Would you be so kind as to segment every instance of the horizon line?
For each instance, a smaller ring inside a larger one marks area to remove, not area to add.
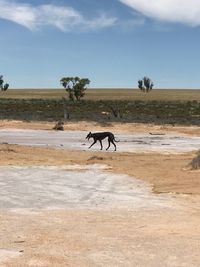
[[[133,87],[93,87],[91,88],[87,88],[87,90],[119,90],[140,90],[139,88]],[[55,87],[56,88],[42,87],[32,87],[20,88],[16,87],[14,88],[9,88],[8,91],[11,90],[65,90],[65,88]],[[152,91],[157,90],[200,90],[200,88],[184,88],[178,87],[176,88],[153,88]]]

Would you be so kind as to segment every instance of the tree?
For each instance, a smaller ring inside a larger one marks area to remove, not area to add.
[[[154,85],[150,78],[149,79],[146,75],[142,80],[138,80],[138,87],[142,92],[146,93],[150,92],[153,88]]]
[[[69,97],[70,100],[74,101],[76,99],[78,102],[85,94],[85,90],[88,88],[86,87],[90,82],[91,81],[87,78],[71,77],[65,77],[61,79],[60,82],[65,89],[68,93]]]
[[[4,84],[3,76],[1,74],[0,76],[0,88],[2,91],[6,91],[9,87],[9,84],[7,83]]]

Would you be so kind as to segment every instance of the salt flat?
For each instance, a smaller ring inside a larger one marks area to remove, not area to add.
[[[141,133],[134,133],[120,134],[120,133],[116,135],[116,139],[120,141],[117,145],[117,151],[122,152],[149,152],[174,153],[178,153],[199,150],[200,146],[200,137],[183,135],[178,134],[154,135],[147,134]],[[84,131],[69,131],[59,132],[44,130],[5,129],[0,131],[0,142],[5,143],[45,147],[50,147],[74,150],[83,150],[87,149],[92,142],[92,139],[88,142],[85,138],[88,132]],[[101,145],[97,142],[90,150],[99,150]],[[107,148],[107,140],[104,140],[103,143],[104,149]],[[109,151],[113,151],[112,143]]]
[[[80,166],[62,166],[64,167],[30,166],[25,167],[17,166],[0,166],[0,186],[1,190],[0,199],[0,210],[27,209],[37,210],[38,209],[78,209],[82,208],[89,209],[104,209],[119,208],[128,209],[149,208],[153,209],[162,208],[171,208],[175,206],[173,199],[167,195],[156,195],[151,192],[151,187],[144,182],[126,175],[119,175],[110,173],[103,169],[104,165],[87,165],[85,170]]]
[[[1,242],[0,259],[0,266],[12,267],[25,266],[46,266],[50,267],[61,266],[133,266],[150,267],[161,266],[172,267],[199,266],[199,237],[200,233],[199,212],[199,198],[186,195],[166,194],[152,194],[151,185],[132,176],[111,173],[104,164],[78,165],[72,160],[73,165],[65,164],[66,159],[63,155],[63,165],[45,166],[46,162],[42,161],[37,164],[29,165],[33,152],[37,153],[37,149],[27,147],[22,151],[20,147],[11,150],[6,144],[1,158],[12,159],[10,163],[0,167],[0,216],[1,220],[0,235]],[[2,129],[0,133],[0,142],[27,146],[57,148],[53,150],[46,150],[48,160],[52,151],[58,153],[51,155],[52,163],[61,149],[70,156],[74,149],[79,155],[81,150],[87,150],[92,141],[88,142],[85,138],[87,131],[72,131],[58,132],[47,130]],[[120,141],[117,145],[117,154],[107,154],[113,161],[113,155],[122,156],[119,152],[145,152],[180,153],[200,149],[200,138],[181,134],[151,135],[147,133],[118,133],[115,138]],[[21,164],[13,164],[21,152],[24,156]],[[91,149],[94,154],[101,148],[97,142]],[[82,152],[86,164],[88,164],[86,152]],[[104,150],[107,146],[108,141],[104,140]],[[38,158],[42,160],[42,155],[38,154]],[[132,154],[129,154],[131,159],[130,164],[132,164]],[[109,150],[113,152],[113,147]]]

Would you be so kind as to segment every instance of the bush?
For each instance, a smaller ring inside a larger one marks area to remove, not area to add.
[[[200,169],[200,150],[199,150],[196,157],[192,160],[190,164],[191,168],[191,169],[195,170]]]

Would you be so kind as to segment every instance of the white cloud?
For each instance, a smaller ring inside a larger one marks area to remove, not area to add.
[[[0,19],[5,19],[19,24],[31,30],[35,30],[39,29],[43,26],[52,26],[57,28],[62,31],[83,30],[94,30],[107,27],[113,26],[116,22],[116,18],[108,17],[104,14],[103,14],[96,18],[90,20],[85,18],[81,13],[74,9],[70,7],[64,6],[58,6],[50,4],[44,5],[34,6],[26,3],[20,4],[15,1],[0,0]]]
[[[172,22],[176,22],[185,24],[193,26],[199,26],[200,24],[200,0],[118,0],[123,3],[127,5],[146,16],[151,18],[163,21]]]

